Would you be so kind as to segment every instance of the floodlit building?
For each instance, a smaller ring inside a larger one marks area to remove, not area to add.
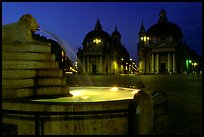
[[[139,59],[139,69],[140,73],[144,74],[167,73],[177,73],[184,72],[186,69],[186,56],[185,52],[186,46],[183,42],[183,36],[181,28],[176,24],[168,21],[165,10],[163,9],[162,9],[159,14],[159,18],[157,23],[152,25],[146,32],[142,21],[142,24],[138,36],[139,34],[138,52],[137,52]]]
[[[82,43],[83,47],[78,49],[77,55],[78,61],[77,60],[78,68],[79,73],[84,74],[113,74],[126,73],[128,72],[129,54],[126,49],[121,43],[121,35],[117,29],[116,27],[114,31],[110,36],[106,31],[103,30],[100,22],[98,18],[94,30],[91,31],[87,33]]]

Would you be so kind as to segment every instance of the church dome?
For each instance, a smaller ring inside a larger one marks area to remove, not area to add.
[[[86,42],[90,40],[92,40],[96,38],[105,39],[106,40],[110,40],[111,37],[110,36],[108,33],[102,30],[95,30],[88,32],[85,37],[84,40],[84,42]]]
[[[159,35],[159,36],[167,34],[177,35],[178,37],[182,37],[182,33],[181,28],[177,25],[171,22],[160,22],[158,23],[157,23],[151,26],[146,32],[147,35]]]
[[[108,42],[111,38],[111,37],[107,32],[103,31],[99,20],[98,18],[96,25],[95,24],[95,29],[87,33],[83,41],[83,43],[91,41],[96,38],[99,38],[104,40],[108,40]]]
[[[180,27],[174,23],[170,22],[167,21],[166,13],[163,8],[160,12],[159,17],[158,23],[155,24],[150,27],[146,32],[147,35],[156,35],[160,36],[165,35],[172,35],[176,36],[180,38],[182,37],[182,31]]]

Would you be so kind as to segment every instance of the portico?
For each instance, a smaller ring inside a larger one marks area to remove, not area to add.
[[[170,72],[176,73],[176,64],[175,53],[173,52],[162,53],[158,52],[153,52],[151,55],[151,73],[154,73],[165,72],[172,73]],[[168,56],[166,57],[164,56],[166,55],[162,55],[162,54],[166,54]],[[161,59],[160,56],[160,54],[161,55]],[[166,58],[165,59],[164,59],[162,58]],[[167,61],[166,59],[167,58]]]

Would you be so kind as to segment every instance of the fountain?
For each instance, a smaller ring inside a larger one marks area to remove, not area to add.
[[[2,26],[2,40],[3,38],[2,47],[2,122],[4,129],[4,134],[29,135],[114,135],[143,134],[152,134],[153,128],[153,121],[154,117],[153,110],[153,90],[145,88],[131,87],[133,88],[117,87],[66,87],[66,80],[54,59],[54,55],[51,51],[50,43],[43,43],[33,40],[28,31],[33,31],[37,30],[39,26],[30,13],[21,17],[19,21],[10,25]],[[26,22],[22,22],[23,18],[28,18]],[[30,25],[25,25],[27,23]],[[12,30],[17,30],[16,32]],[[29,33],[25,35],[24,33]],[[27,37],[23,39],[22,37]]]

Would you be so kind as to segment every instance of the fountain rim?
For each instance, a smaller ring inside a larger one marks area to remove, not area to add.
[[[134,100],[134,98],[130,99],[126,99],[116,100],[100,101],[90,102],[53,102],[37,101],[32,101],[33,99],[25,97],[21,97],[23,98],[10,98],[2,99],[2,103],[23,103],[23,104],[25,103],[36,104],[54,105],[58,104],[56,105],[60,104],[58,105],[63,104],[96,104],[105,103],[103,104],[108,103],[106,104],[111,103],[116,103],[116,104],[124,101],[128,101],[129,100],[129,101]]]
[[[4,102],[21,103],[38,104],[49,105],[53,105],[60,104],[58,105],[62,104],[60,105],[67,104],[97,104],[95,105],[102,103],[106,104],[111,103],[120,103],[124,101],[129,101],[134,100],[134,94],[132,98],[133,99],[126,99],[112,100],[98,101],[82,102],[62,102],[42,101],[38,100],[40,101],[33,101],[39,99],[44,99],[43,96],[35,97],[27,97],[11,98],[6,98],[2,99],[2,103]],[[115,86],[110,87],[112,86],[73,86],[68,88],[75,90],[76,89],[81,89],[86,88],[91,89],[98,88],[96,89],[105,88],[109,89]],[[55,95],[51,96],[45,96],[50,98],[46,98],[49,99],[56,99],[62,97],[69,97],[71,96],[62,95],[64,96],[60,95]],[[120,89],[125,89],[134,90],[138,88],[135,88],[124,87],[116,86]],[[70,89],[69,92],[71,91]],[[135,94],[137,94],[136,92]]]

